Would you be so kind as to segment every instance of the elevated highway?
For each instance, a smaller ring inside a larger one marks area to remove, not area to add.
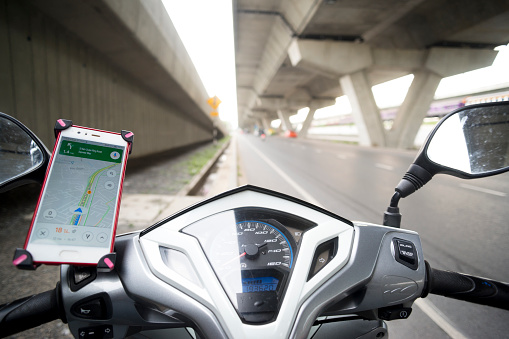
[[[300,134],[304,137],[317,109],[333,104],[336,97],[346,94],[352,105],[354,118],[359,130],[360,143],[364,145],[406,148],[413,146],[413,141],[442,78],[491,65],[497,53],[492,48],[509,43],[509,2],[502,0],[477,1],[423,0],[384,0],[380,1],[304,0],[289,1],[275,0],[235,0],[234,13],[239,120],[241,128],[257,123],[266,125],[270,120],[280,118],[284,128],[290,129],[289,117],[302,107],[310,107],[310,112]],[[410,73],[414,74],[414,79],[391,130],[385,130],[371,90],[372,86]]]
[[[208,95],[161,1],[124,0],[93,0],[87,1],[51,0],[0,0],[0,111],[13,116],[25,123],[50,147],[54,142],[53,127],[57,118],[71,119],[75,124],[115,131],[132,130],[135,134],[134,158],[212,140],[214,123],[209,115],[210,109],[206,102]],[[219,134],[225,133],[220,127]]]

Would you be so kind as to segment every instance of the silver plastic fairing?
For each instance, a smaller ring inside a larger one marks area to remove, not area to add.
[[[330,315],[355,314],[366,311],[373,313],[373,317],[377,317],[376,310],[383,307],[400,304],[410,307],[415,299],[421,295],[424,284],[425,274],[425,268],[421,244],[418,234],[412,231],[363,223],[355,223],[355,234],[351,257],[347,265],[319,288],[313,295],[305,301],[299,311],[291,338],[306,338],[305,332],[315,321],[321,315]],[[396,261],[393,243],[394,238],[411,241],[415,246],[417,252],[418,268],[414,270]]]
[[[213,312],[229,338],[257,338],[261,337],[280,338],[289,338],[299,308],[317,289],[341,269],[348,262],[353,238],[353,227],[339,218],[334,218],[331,214],[282,197],[254,190],[244,189],[211,201],[180,214],[166,223],[145,233],[140,239],[141,248],[152,273],[170,286],[200,303]],[[300,240],[298,254],[291,270],[286,289],[286,297],[282,300],[276,320],[256,325],[243,322],[222,286],[197,238],[182,232],[184,228],[198,221],[222,212],[246,207],[276,210],[304,218],[318,225],[305,232]],[[337,252],[329,263],[308,280],[309,273],[317,246],[332,239],[338,239]],[[191,268],[198,279],[190,279],[193,274],[182,274],[167,264],[161,254],[161,248],[184,254],[190,262]],[[201,319],[194,319],[192,314],[185,314],[198,324]],[[305,331],[309,332],[311,325]]]
[[[215,338],[228,338],[212,312],[201,304],[155,277],[150,271],[142,253],[139,243],[139,233],[133,233],[117,237],[115,248],[117,255],[117,260],[115,270],[108,273],[98,273],[97,279],[75,292],[70,291],[69,280],[73,278],[68,276],[69,266],[63,265],[61,271],[61,287],[65,310],[70,330],[75,337],[79,338],[79,329],[111,324],[113,325],[113,334],[115,338],[122,338],[141,329],[145,330],[195,326],[198,333]],[[73,315],[71,311],[72,306],[86,298],[106,292],[112,302],[112,314],[111,318],[103,320],[84,319]],[[185,315],[192,315],[194,322],[188,321]]]

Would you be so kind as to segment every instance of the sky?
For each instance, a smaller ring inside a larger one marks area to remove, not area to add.
[[[235,64],[233,32],[232,0],[195,0],[191,1],[183,0],[162,0],[173,23],[197,71],[201,78],[209,97],[217,96],[221,101],[218,111],[220,119],[231,123],[233,128],[237,126],[237,110]]]
[[[178,0],[162,0],[175,27],[195,66],[210,97],[215,95],[222,101],[218,110],[221,120],[229,122],[233,127],[237,127],[237,108],[234,45],[233,31],[232,0],[196,0],[192,1]],[[499,52],[492,66],[442,79],[434,98],[442,98],[470,93],[487,88],[504,84],[509,88],[509,45],[498,47]],[[377,105],[381,108],[399,106],[403,101],[414,75],[408,75],[373,87],[373,91]],[[352,112],[347,97],[341,97],[336,99],[336,105],[318,110],[315,114],[315,118],[322,118]],[[299,111],[298,115],[292,117],[291,121],[296,123],[304,120],[308,112],[306,108]]]

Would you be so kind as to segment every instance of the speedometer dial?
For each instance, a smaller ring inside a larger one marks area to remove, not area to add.
[[[209,258],[216,270],[226,273],[238,269],[243,271],[257,269],[266,269],[273,268],[288,271],[293,267],[294,257],[294,241],[289,234],[285,231],[283,227],[278,228],[264,221],[248,220],[236,222],[234,232],[224,229],[213,241]],[[277,221],[271,220],[276,225]]]
[[[278,267],[291,268],[293,264],[293,250],[287,236],[273,226],[267,223],[259,221],[245,221],[237,223],[237,231],[241,268],[245,269]]]

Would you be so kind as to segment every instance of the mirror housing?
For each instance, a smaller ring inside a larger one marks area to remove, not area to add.
[[[440,121],[429,135],[413,163],[396,188],[396,192],[403,198],[411,194],[428,182],[437,173],[447,174],[466,179],[485,177],[509,171],[509,102],[495,102],[466,106],[452,112]]]
[[[47,167],[49,163],[50,153],[41,141],[24,125],[14,118],[6,114],[0,112],[0,193],[4,192],[25,184],[34,183],[42,184],[44,180]]]
[[[502,173],[509,170],[509,101],[466,106],[452,112],[443,118],[435,127],[426,140],[413,163],[409,168],[397,186],[389,206],[384,214],[383,225],[400,228],[401,216],[398,206],[399,200],[411,194],[426,184],[437,173],[447,174],[466,179],[485,177]]]

